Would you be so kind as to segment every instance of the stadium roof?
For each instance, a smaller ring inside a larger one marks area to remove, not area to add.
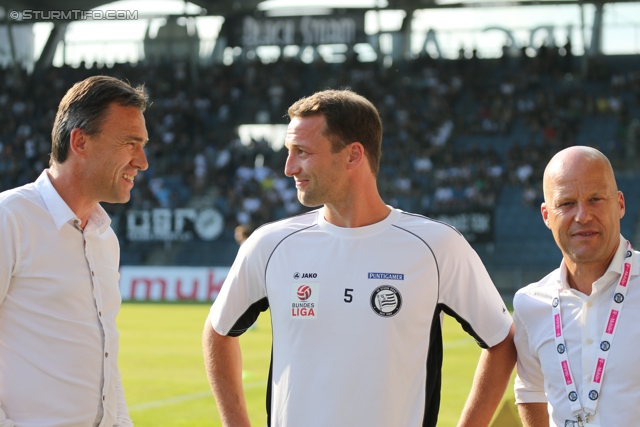
[[[620,3],[635,2],[639,0],[371,0],[359,3],[347,1],[335,2],[320,7],[327,11],[360,8],[374,10],[403,10],[407,12],[408,24],[402,28],[410,30],[413,12],[424,9],[459,8],[518,7],[523,6],[573,5],[594,4],[596,8],[590,50],[591,54],[601,54],[603,5],[607,3]],[[4,9],[4,20],[8,25],[22,24],[32,24],[38,21],[53,21],[54,25],[35,67],[36,73],[51,65],[59,41],[63,39],[68,25],[72,22],[78,11],[85,11],[112,4],[117,7],[118,3],[107,0],[0,0],[0,8]],[[193,4],[202,8],[198,16],[219,16],[246,15],[262,11],[268,16],[282,13],[288,3],[291,11],[291,0],[188,0]],[[38,19],[18,20],[8,19],[10,10],[20,12],[26,10],[45,12]],[[308,2],[301,6],[299,1],[292,11],[297,15],[304,15],[306,10],[311,14],[318,9],[318,5],[307,9]],[[146,11],[139,14],[140,19],[165,16],[168,14],[160,11],[156,14]],[[48,12],[60,12],[71,19],[52,19]],[[187,16],[196,16],[193,11]],[[10,42],[14,44],[9,31]]]
[[[449,0],[440,1],[432,0],[384,0],[381,9],[404,10],[410,11],[419,9],[440,8],[520,6],[535,5],[588,4],[599,4],[621,2],[633,2],[638,0],[511,0]],[[40,10],[44,11],[57,10],[64,11],[93,9],[114,2],[102,0],[0,0],[0,5],[7,10]],[[265,0],[190,0],[190,2],[199,6],[206,10],[206,15],[223,16],[238,13],[250,13],[258,10],[258,5]],[[297,9],[303,14],[304,9],[298,5]]]

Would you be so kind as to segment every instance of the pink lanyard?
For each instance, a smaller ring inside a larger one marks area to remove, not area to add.
[[[596,407],[598,403],[606,363],[613,340],[621,311],[623,306],[632,265],[633,251],[631,244],[627,240],[627,250],[620,277],[611,304],[610,313],[601,339],[590,387],[585,387],[586,397],[586,404],[581,404],[571,372],[562,327],[560,305],[560,295],[558,287],[552,302],[552,312],[555,330],[555,342],[559,360],[564,379],[568,398],[571,404],[572,413],[577,417],[577,425],[582,426],[592,416],[596,413]]]

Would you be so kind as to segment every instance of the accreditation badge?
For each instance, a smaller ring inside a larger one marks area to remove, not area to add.
[[[602,427],[599,425],[597,425],[593,423],[588,423],[590,422],[585,423],[580,421],[568,420],[566,420],[565,423],[564,427]]]
[[[565,423],[564,427],[600,427],[602,426],[592,423],[588,423],[590,422],[585,423],[580,421],[566,420]]]

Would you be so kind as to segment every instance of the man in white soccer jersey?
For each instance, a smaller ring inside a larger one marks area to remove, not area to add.
[[[382,124],[376,109],[369,101],[350,91],[328,90],[300,100],[289,108],[290,121],[285,142],[288,153],[284,174],[295,179],[299,201],[307,206],[324,206],[311,212],[267,225],[256,230],[242,246],[206,323],[203,338],[206,369],[224,426],[249,426],[241,379],[241,356],[238,337],[252,324],[260,312],[270,308],[272,321],[272,360],[267,393],[268,425],[293,427],[362,426],[435,426],[439,410],[442,354],[441,312],[453,315],[484,349],[460,426],[487,426],[506,388],[515,363],[511,318],[477,254],[454,227],[386,206],[375,187],[381,149]]]
[[[517,376],[515,385],[516,401],[525,427],[573,426],[636,426],[640,424],[640,371],[637,366],[640,343],[640,310],[640,256],[620,233],[620,220],[625,212],[625,198],[618,189],[611,164],[601,152],[590,147],[574,146],[561,151],[554,156],[546,167],[543,180],[544,202],[541,206],[543,220],[552,233],[563,255],[561,266],[539,281],[519,290],[514,298],[515,341],[518,352]]]
[[[119,337],[116,320],[121,304],[118,273],[120,254],[117,236],[110,227],[110,219],[99,202],[127,203],[137,173],[149,167],[143,148],[148,139],[144,115],[148,100],[143,87],[135,88],[113,77],[93,76],[75,84],[62,98],[54,121],[50,167],[44,170],[35,182],[0,193],[0,366],[0,427],[133,427],[128,413],[118,365]]]

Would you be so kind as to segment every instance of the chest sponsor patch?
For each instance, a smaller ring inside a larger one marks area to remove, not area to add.
[[[370,272],[366,275],[368,279],[392,280],[404,280],[404,274],[389,273],[379,272]]]
[[[318,314],[319,289],[320,285],[319,283],[293,283],[291,287],[291,318],[300,319],[309,319],[316,318]]]
[[[402,297],[399,291],[394,286],[385,285],[377,288],[371,293],[370,303],[372,308],[377,315],[384,317],[392,317],[400,311],[402,304]]]

